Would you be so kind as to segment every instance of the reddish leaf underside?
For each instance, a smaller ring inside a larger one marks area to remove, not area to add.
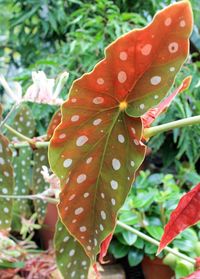
[[[158,105],[172,85],[174,78],[188,55],[188,40],[192,27],[192,15],[189,1],[181,1],[167,8],[156,15],[152,23],[144,29],[132,31],[123,36],[107,47],[104,59],[96,65],[93,71],[84,75],[73,83],[68,100],[62,106],[62,118],[61,123],[55,131],[50,143],[49,156],[51,167],[61,181],[62,191],[60,197],[59,212],[63,222],[70,232],[83,246],[88,255],[94,263],[102,242],[114,230],[118,211],[123,204],[131,186],[136,171],[143,161],[145,153],[145,146],[141,143],[142,131],[142,125],[141,116],[152,107]]]
[[[9,143],[8,139],[4,136],[0,134],[0,195],[12,195],[13,193],[14,181],[12,164],[11,166],[12,153],[9,147]],[[12,200],[8,198],[0,198],[0,210],[1,214],[0,221],[0,229],[6,229],[10,228],[12,215]]]
[[[177,95],[187,89],[190,85],[192,77],[190,76],[189,76],[185,78],[181,84],[176,90],[160,103],[157,107],[153,108],[148,111],[142,116],[142,120],[144,128],[148,128],[159,115],[163,112],[167,110],[174,99]]]
[[[74,278],[75,279],[87,279],[88,277],[88,271],[90,266],[90,262],[83,248],[67,231],[65,227],[59,219],[56,227],[56,231],[54,239],[54,244],[56,256],[56,259],[57,265],[64,279]]]
[[[165,225],[164,233],[160,242],[160,245],[158,249],[158,253],[160,253],[175,237],[185,229],[190,226],[194,225],[196,223],[200,220],[200,204],[199,200],[200,194],[200,182],[199,184],[181,198],[178,205],[175,210],[171,213],[170,219],[166,226]]]
[[[200,270],[198,270],[194,272],[188,276],[183,279],[200,279]]]

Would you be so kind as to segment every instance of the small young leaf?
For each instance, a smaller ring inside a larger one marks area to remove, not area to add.
[[[90,266],[90,261],[84,250],[80,244],[68,233],[65,227],[60,220],[57,223],[55,236],[54,240],[54,244],[56,253],[56,259],[57,265],[64,279],[74,278],[75,279],[87,279]]]
[[[9,143],[8,139],[4,136],[0,134],[0,195],[12,195],[13,193],[14,181],[12,164],[11,166],[12,153],[9,147]],[[0,229],[6,229],[10,228],[11,221],[12,217],[12,200],[9,198],[0,198]]]
[[[39,149],[34,151],[34,156],[33,160],[34,164],[33,169],[33,175],[32,186],[33,194],[36,194],[41,193],[48,189],[49,188],[49,184],[46,182],[45,181],[42,174],[41,175],[42,166],[47,166],[48,168],[48,162],[47,149],[45,148],[41,148]],[[37,212],[38,217],[38,221],[41,225],[43,223],[46,213],[46,201],[42,201],[41,199],[36,199],[38,200],[34,200],[34,207],[36,212]]]
[[[157,253],[160,253],[165,247],[167,245],[181,232],[188,227],[193,225],[199,221],[200,219],[200,205],[199,201],[200,189],[200,184],[196,185],[193,189],[183,196],[179,202],[178,206],[176,208],[172,213],[170,217],[170,219],[166,226],[165,225],[164,233],[160,242],[160,245]]]

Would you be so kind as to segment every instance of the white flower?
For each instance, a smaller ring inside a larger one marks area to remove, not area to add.
[[[56,86],[54,85],[56,84],[55,79],[48,79],[43,71],[39,71],[37,72],[32,72],[32,77],[33,83],[27,90],[23,98],[24,101],[29,101],[39,103],[50,104],[54,104],[61,105],[63,101],[62,99],[58,98],[58,94],[59,95],[64,84],[63,83],[67,80],[69,73],[65,72],[61,75]]]
[[[42,174],[45,181],[50,184],[50,188],[49,189],[45,191],[45,195],[50,196],[54,196],[54,194],[57,198],[58,197],[60,190],[60,182],[58,178],[55,174],[51,174],[50,176],[48,168],[46,166],[42,166],[42,169],[41,174]]]

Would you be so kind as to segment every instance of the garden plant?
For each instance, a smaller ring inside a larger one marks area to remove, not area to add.
[[[87,278],[93,268],[98,276],[97,260],[102,263],[110,244],[110,251],[115,254],[114,246],[121,244],[132,246],[125,249],[131,266],[141,261],[143,256],[141,250],[145,245],[145,251],[151,256],[159,246],[158,253],[164,251],[178,258],[173,266],[179,279],[182,275],[180,271],[181,259],[192,264],[188,273],[193,272],[198,265],[198,251],[186,251],[187,255],[177,250],[175,240],[172,248],[166,246],[185,228],[194,224],[199,220],[198,208],[199,184],[187,194],[181,198],[179,205],[172,214],[161,238],[166,220],[174,208],[169,197],[176,196],[176,203],[183,193],[178,186],[167,183],[166,176],[161,178],[166,188],[149,191],[144,188],[138,196],[131,187],[148,152],[147,144],[149,139],[171,130],[200,124],[200,115],[192,116],[151,127],[152,123],[169,108],[176,96],[189,88],[192,76],[185,76],[176,89],[172,89],[175,78],[188,57],[189,51],[189,40],[193,26],[193,16],[190,2],[185,0],[171,5],[157,13],[151,23],[145,28],[132,30],[117,39],[105,49],[105,57],[95,66],[93,70],[74,81],[65,102],[59,96],[68,78],[68,72],[61,73],[56,79],[48,79],[43,71],[33,72],[32,76],[33,84],[28,87],[25,94],[18,90],[18,94],[10,87],[4,77],[0,75],[0,82],[13,105],[9,112],[4,113],[3,106],[0,107],[1,127],[0,142],[0,228],[6,236],[10,229],[20,230],[24,239],[35,230],[39,229],[44,220],[48,202],[57,205],[58,218],[54,240],[57,267],[64,278]],[[34,115],[35,105],[42,106],[50,113],[52,107],[58,107],[43,135],[37,136],[36,129],[44,129],[35,124]],[[14,246],[19,250],[16,259],[22,257],[21,251],[24,244],[9,239],[6,247]],[[153,214],[158,219],[148,216],[149,222],[146,226],[145,210],[156,202]],[[185,237],[191,236],[196,245],[198,238],[195,230],[190,229],[185,232]],[[164,215],[166,203],[170,204],[173,208]],[[5,257],[0,263],[4,268],[10,257]],[[20,261],[15,260],[20,264],[13,263],[12,268],[21,268]],[[127,210],[132,223],[125,222]],[[134,223],[140,224],[137,229],[132,227]],[[136,184],[138,180],[146,172],[140,172]],[[154,228],[155,222],[159,222],[159,228]],[[31,215],[32,205],[36,214]],[[185,240],[183,234],[179,246]],[[165,261],[169,258],[169,254],[165,254]],[[111,242],[114,232],[116,238]],[[51,272],[50,264],[47,271]],[[36,218],[39,224],[34,224]]]

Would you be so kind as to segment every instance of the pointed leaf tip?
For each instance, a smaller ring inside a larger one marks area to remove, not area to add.
[[[172,213],[170,217],[170,219],[166,226],[165,225],[164,233],[160,242],[160,246],[159,246],[157,254],[159,254],[176,236],[188,227],[193,225],[197,223],[200,219],[200,205],[199,201],[200,189],[200,183],[197,185],[190,191],[181,198],[176,208]]]

